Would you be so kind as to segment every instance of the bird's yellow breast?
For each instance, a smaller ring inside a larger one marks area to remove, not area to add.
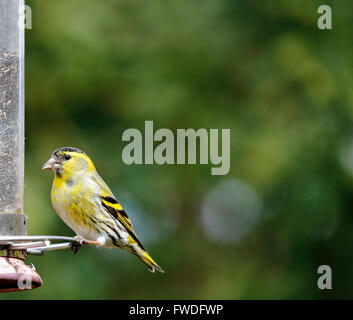
[[[52,202],[54,207],[63,220],[70,225],[75,224],[82,227],[89,227],[92,223],[90,217],[92,217],[96,211],[95,204],[92,200],[94,197],[94,191],[89,188],[89,186],[78,179],[68,178],[64,176],[60,177],[56,176],[53,183],[51,194]]]

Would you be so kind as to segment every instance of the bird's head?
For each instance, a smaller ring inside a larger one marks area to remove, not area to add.
[[[50,158],[42,167],[43,170],[51,170],[55,172],[58,177],[65,175],[72,175],[81,174],[89,170],[93,170],[94,166],[92,162],[88,156],[84,152],[77,148],[69,147],[64,147],[58,149],[53,152]]]

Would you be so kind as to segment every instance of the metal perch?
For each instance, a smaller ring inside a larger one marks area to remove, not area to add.
[[[28,254],[35,255],[42,255],[49,251],[59,250],[66,249],[76,247],[80,247],[87,244],[93,244],[85,241],[81,242],[77,238],[61,236],[54,236],[42,235],[40,236],[0,236],[0,250],[5,249],[15,251],[15,250],[24,251]],[[51,242],[61,242],[59,243],[53,243]]]

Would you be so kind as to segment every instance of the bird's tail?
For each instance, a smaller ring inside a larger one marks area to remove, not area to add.
[[[150,256],[147,252],[143,250],[141,254],[138,254],[138,258],[148,267],[149,271],[153,273],[156,270],[162,273],[166,272],[150,257]]]
[[[166,272],[151,258],[151,257],[146,251],[139,247],[137,249],[134,245],[134,253],[148,268],[150,272],[154,273],[156,270],[162,273]]]

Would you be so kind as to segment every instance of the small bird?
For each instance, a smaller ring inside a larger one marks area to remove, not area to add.
[[[152,259],[143,246],[137,236],[134,230],[131,222],[126,213],[121,205],[116,199],[110,189],[97,172],[93,163],[86,153],[77,148],[69,147],[59,148],[53,152],[50,159],[43,165],[42,169],[54,171],[54,179],[51,192],[51,198],[54,209],[66,224],[77,234],[76,239],[79,241],[71,249],[76,253],[82,244],[92,244],[107,248],[118,247],[134,254],[145,264],[151,272],[157,271],[164,272],[162,268]]]

